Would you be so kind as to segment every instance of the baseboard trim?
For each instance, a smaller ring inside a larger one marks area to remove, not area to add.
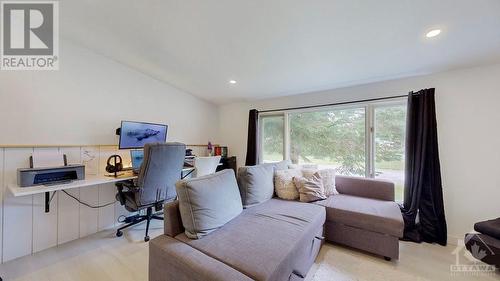
[[[460,245],[458,244],[460,243],[461,245],[459,246],[463,246],[463,244],[464,236],[460,237],[452,235],[448,235],[447,238],[448,244],[456,246]]]

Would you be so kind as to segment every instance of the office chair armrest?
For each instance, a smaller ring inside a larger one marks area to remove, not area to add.
[[[124,193],[124,188],[127,188],[126,192],[127,191],[135,191],[137,188],[132,180],[128,181],[119,182],[115,183],[118,192],[117,197],[121,205],[125,205],[125,201],[126,201]]]
[[[119,188],[121,187],[122,191],[124,187],[128,189],[125,191],[136,191],[138,188],[135,184],[133,180],[126,180],[128,181],[117,182],[115,185]]]

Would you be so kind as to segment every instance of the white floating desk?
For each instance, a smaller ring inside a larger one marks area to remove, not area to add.
[[[123,174],[117,177],[101,175],[86,175],[85,180],[76,180],[71,182],[51,185],[44,185],[28,187],[20,187],[16,184],[9,184],[8,188],[14,197],[24,196],[45,193],[45,206],[46,212],[48,212],[51,199],[50,192],[56,192],[60,190],[91,186],[103,184],[112,183],[129,180],[136,179],[138,175],[134,175],[132,171],[125,171]],[[182,173],[191,173],[195,169],[192,167],[182,169]]]
[[[77,180],[66,183],[57,184],[51,185],[43,185],[28,187],[20,187],[16,184],[9,184],[8,186],[10,191],[15,197],[22,196],[37,194],[47,192],[51,192],[61,190],[90,186],[111,183],[133,179],[138,178],[131,173],[127,173],[122,176],[115,177],[111,177],[100,175],[87,175],[84,180]]]
[[[126,171],[121,175],[117,177],[108,176],[102,175],[87,175],[84,180],[76,180],[71,182],[51,185],[43,185],[28,187],[20,187],[16,184],[9,184],[8,187],[10,191],[14,197],[24,196],[42,193],[75,188],[97,185],[103,184],[112,183],[134,179],[136,179],[138,175],[134,175],[132,171]],[[195,168],[183,168],[182,173],[191,172]]]

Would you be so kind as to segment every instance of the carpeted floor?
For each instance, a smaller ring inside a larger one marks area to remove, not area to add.
[[[144,233],[143,226],[139,226],[134,229],[125,232],[123,237],[116,238],[113,230],[100,232],[85,238],[76,240],[41,252],[34,255],[25,257],[0,265],[0,276],[5,280],[28,281],[68,281],[77,280],[106,281],[110,280],[123,281],[147,281],[148,249],[148,244],[142,241]],[[399,261],[386,262],[383,258],[336,245],[325,244],[307,277],[307,281],[325,281],[329,280],[342,281],[355,280],[364,281],[373,280],[388,281],[395,280],[399,281],[414,280],[452,280],[456,281],[469,280],[500,280],[500,273],[484,274],[477,276],[469,276],[463,273],[453,275],[449,267],[456,262],[455,250],[454,246],[443,247],[434,245],[401,242],[401,256]],[[160,222],[154,222],[151,238],[161,234],[163,230]],[[468,264],[472,264],[459,248],[459,261]]]

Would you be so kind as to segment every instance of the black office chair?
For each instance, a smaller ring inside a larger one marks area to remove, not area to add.
[[[159,213],[162,209],[165,201],[175,200],[176,196],[175,184],[181,177],[185,156],[185,144],[177,143],[151,143],[144,146],[144,159],[139,172],[137,181],[129,181],[116,183],[118,191],[116,198],[129,212],[137,212],[146,209],[146,214],[127,217],[125,221],[127,224],[119,228],[115,235],[119,237],[123,235],[122,230],[147,220],[146,231],[144,241],[149,241],[148,231],[151,219],[163,220]],[[153,207],[155,211],[153,214]]]

